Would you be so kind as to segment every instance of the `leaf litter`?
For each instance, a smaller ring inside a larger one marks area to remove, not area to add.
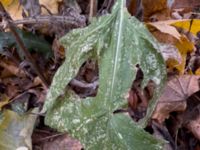
[[[173,37],[174,32],[169,33],[172,35],[160,34],[160,32],[158,37],[153,30],[149,29],[156,37],[160,41],[166,43],[161,51],[164,57],[168,67],[168,77],[171,82],[171,75],[174,84],[178,85],[173,77],[181,73],[185,75],[176,78],[185,83],[182,79],[183,76],[199,75],[199,70],[200,66],[198,62],[199,52],[198,24],[200,16],[198,13],[197,3],[189,0],[177,1],[171,6],[171,4],[167,7],[160,3],[155,1],[156,6],[147,4],[151,1],[146,0],[147,5],[154,9],[145,10],[153,13],[151,15],[146,13],[146,19],[153,21],[162,21],[166,22],[166,28],[175,26],[179,27],[173,29],[181,38],[184,34],[188,44],[194,44],[195,47],[185,50],[184,59],[179,51],[182,47],[177,49],[176,44],[179,39]],[[159,102],[155,112],[162,113],[155,118],[152,118],[158,122],[150,122],[145,130],[157,137],[169,141],[166,148],[188,149],[192,147],[192,149],[198,149],[199,130],[198,129],[199,124],[198,101],[199,94],[196,86],[198,81],[192,77],[193,84],[189,86],[193,92],[190,92],[185,89],[185,93],[190,93],[187,95],[178,95],[183,101],[172,101],[168,99],[163,103]],[[2,110],[10,109],[20,114],[22,114],[28,110],[37,106],[42,106],[47,90],[43,86],[41,79],[35,73],[29,62],[21,60],[16,53],[16,44],[12,46],[4,44],[4,50],[1,54],[0,71],[0,96],[2,100]],[[22,8],[26,11],[26,16],[20,14],[15,16],[24,17],[13,21],[22,30],[28,32],[32,31],[32,33],[37,32],[37,35],[41,36],[51,44],[54,39],[54,35],[58,39],[73,28],[82,27],[86,26],[86,20],[89,15],[90,2],[81,0],[72,2],[70,0],[62,1],[51,1],[57,4],[53,6],[53,15],[48,16],[51,7],[41,8],[38,2],[31,0],[19,7],[14,6],[12,10],[17,11]],[[142,84],[142,79],[136,77],[136,82],[134,82],[131,89],[124,96],[129,98],[129,108],[125,107],[118,109],[115,113],[121,113],[127,116],[130,115],[135,122],[145,116],[149,101],[152,97],[156,86],[154,82],[149,82],[144,90]],[[74,90],[80,96],[75,100],[86,101],[86,96],[96,96],[98,92],[100,83],[98,68],[99,61],[93,60],[91,61],[86,61],[81,67],[75,78],[71,80],[67,88]],[[82,147],[79,142],[60,133],[55,132],[51,129],[45,127],[42,120],[44,116],[37,113],[33,115],[39,115],[36,127],[33,131],[33,135],[37,133],[45,136],[32,137],[33,143],[33,149],[46,149],[50,146],[55,149],[58,148],[62,149],[63,145],[68,148],[81,149]],[[38,56],[38,50],[33,55],[35,60],[43,60],[38,63],[50,80],[57,69],[63,61],[65,53],[68,54],[69,49],[64,50],[57,40],[53,47],[54,58],[49,61]],[[99,11],[97,15],[104,15],[109,12],[113,3],[107,2],[99,2],[98,7]],[[135,12],[140,15],[137,11],[141,11],[140,7],[130,8],[135,5],[129,5],[130,10],[139,9]],[[121,134],[116,134],[119,139],[126,137]],[[3,21],[0,25],[5,32],[5,25]],[[184,64],[177,72],[176,69],[181,63]],[[175,89],[174,99],[177,99],[177,89]],[[179,20],[165,21],[165,19],[181,19]],[[79,119],[73,119],[74,123],[78,123]],[[169,11],[171,11],[173,16],[170,17]],[[193,32],[192,38],[188,33]],[[43,17],[44,10],[47,14]],[[98,49],[98,54],[102,53]],[[85,121],[90,123],[90,119]],[[167,108],[166,104],[171,106]],[[165,109],[159,109],[160,106]],[[24,148],[23,145],[18,148]],[[58,6],[60,10],[56,10]],[[187,44],[183,42],[179,44]],[[109,47],[106,43],[105,47]],[[188,81],[188,77],[184,78]],[[180,86],[176,87],[180,90]],[[71,141],[74,144],[70,145]],[[13,11],[11,10],[11,16]],[[171,93],[170,97],[173,97]]]

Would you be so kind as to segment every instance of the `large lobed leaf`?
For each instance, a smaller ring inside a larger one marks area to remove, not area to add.
[[[61,42],[67,50],[66,56],[66,60],[56,73],[46,99],[43,111],[47,111],[45,122],[46,124],[63,132],[67,131],[80,140],[86,149],[134,149],[138,150],[147,149],[162,149],[162,143],[143,130],[154,109],[156,102],[162,88],[165,77],[165,65],[160,53],[157,49],[159,48],[155,41],[142,23],[133,17],[130,16],[124,6],[125,0],[118,0],[115,5],[111,14],[101,17],[97,20],[95,20],[87,27],[83,29],[74,30],[62,38]],[[113,114],[114,111],[127,105],[127,101],[125,97],[135,77],[137,70],[136,64],[139,64],[144,74],[143,87],[147,84],[149,80],[153,80],[157,85],[154,95],[148,108],[146,117],[138,123],[136,123],[129,117],[124,114]],[[99,87],[97,96],[94,98],[87,98],[82,100],[71,91],[69,90],[65,91],[65,87],[77,73],[80,67],[88,58],[93,58],[98,60],[99,66]]]

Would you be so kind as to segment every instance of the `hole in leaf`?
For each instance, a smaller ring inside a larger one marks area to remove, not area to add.
[[[96,60],[91,60],[91,59],[83,63],[83,64],[80,69],[75,78],[69,84],[73,91],[82,98],[91,97],[95,97],[97,93],[98,87],[98,64]]]

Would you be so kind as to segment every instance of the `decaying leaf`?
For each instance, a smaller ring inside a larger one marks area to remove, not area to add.
[[[3,117],[2,118],[0,122],[0,149],[5,150],[14,150],[20,147],[26,147],[26,148],[31,150],[32,149],[31,138],[32,133],[37,116],[35,115],[28,114],[20,116],[16,113],[12,111],[8,110],[4,110],[4,111],[1,117]],[[38,109],[36,109],[32,111],[37,113]]]
[[[144,25],[129,15],[125,7],[125,0],[118,0],[113,9],[112,13],[95,20],[87,27],[83,29],[74,30],[60,40],[67,50],[65,61],[55,74],[53,81],[48,93],[43,110],[43,112],[47,111],[45,119],[46,124],[63,132],[67,131],[74,137],[79,139],[86,149],[134,149],[138,150],[149,149],[162,149],[162,143],[149,134],[145,132],[142,128],[146,126],[148,120],[153,112],[156,102],[164,83],[165,77],[165,65],[160,53],[157,49],[159,48],[156,41],[147,30]],[[145,118],[138,123],[136,123],[127,115],[119,113],[113,113],[114,111],[128,105],[125,96],[127,94],[136,75],[138,64],[144,73],[143,88],[151,79],[157,85],[155,91],[154,96],[149,105]],[[83,100],[77,96],[70,90],[65,91],[66,86],[76,75],[80,67],[88,58],[92,58],[98,61],[99,67],[99,88],[96,98],[87,98]]]
[[[200,89],[199,86],[199,76],[185,75],[177,77],[174,78],[169,81],[168,82],[165,87],[163,93],[160,98],[158,104],[152,117],[154,119],[159,120],[157,121],[162,122],[168,117],[171,112],[184,111],[185,111],[187,104],[186,99],[194,93],[198,91]]]

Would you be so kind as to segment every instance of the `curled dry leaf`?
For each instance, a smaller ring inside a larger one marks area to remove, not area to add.
[[[194,93],[198,91],[200,89],[198,81],[200,78],[199,76],[185,75],[179,77],[175,77],[169,81],[168,82],[165,87],[163,93],[160,98],[157,106],[152,117],[152,118],[158,120],[156,121],[162,122],[167,118],[168,118],[170,113],[173,112],[181,111],[185,111],[187,105],[186,103],[186,99]]]
[[[175,27],[169,25],[174,21],[160,21],[158,22],[148,23],[147,26],[148,28],[152,28],[153,27],[160,31],[160,32],[168,34],[179,40],[181,36],[181,34],[177,31]]]

